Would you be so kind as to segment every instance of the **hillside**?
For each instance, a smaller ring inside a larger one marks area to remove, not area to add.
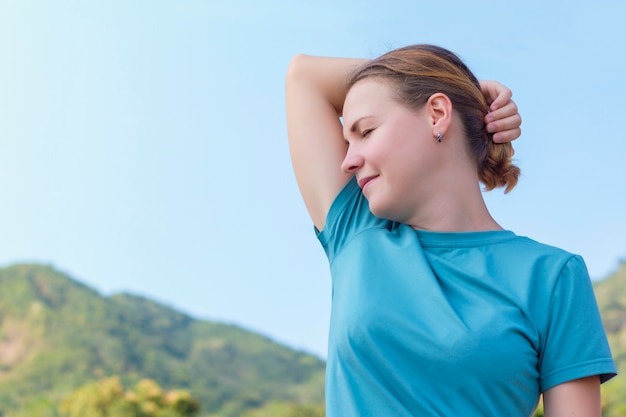
[[[596,296],[613,355],[620,375],[602,386],[603,417],[621,417],[626,416],[626,364],[626,262],[622,262],[620,268],[608,277],[594,285]]]
[[[147,299],[127,294],[119,294],[107,297],[52,268],[40,265],[17,265],[0,269],[0,417],[58,417],[56,411],[58,402],[81,385],[116,374],[127,387],[144,378],[152,378],[165,388],[187,389],[202,403],[202,417],[221,417],[240,416],[247,411],[267,405],[269,411],[283,403],[323,404],[323,381],[324,363],[316,357],[292,350],[268,339],[235,326],[198,320]],[[626,373],[626,262],[616,272],[594,286],[605,326],[619,370]],[[603,386],[603,416],[608,417],[626,416],[626,386],[622,375]],[[270,411],[262,416],[277,414]]]
[[[147,299],[127,294],[104,297],[94,290],[49,267],[40,265],[17,265],[0,269],[0,417],[10,417],[43,415],[54,417],[53,405],[73,390],[86,383],[109,375],[119,375],[125,383],[132,384],[143,378],[152,378],[165,387],[188,389],[201,402],[204,412],[200,415],[231,416],[241,415],[243,411],[273,401],[323,404],[323,381],[324,363],[316,357],[289,349],[261,336],[234,326],[198,320]],[[48,409],[46,414],[33,414],[35,409]]]

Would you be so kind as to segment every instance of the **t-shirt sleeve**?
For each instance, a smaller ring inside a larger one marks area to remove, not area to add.
[[[556,282],[551,296],[546,331],[540,355],[541,389],[543,392],[559,384],[588,376],[599,375],[602,383],[616,375],[616,368],[612,357],[587,269],[581,257],[573,255],[569,258],[563,267]]]
[[[371,212],[366,198],[363,195],[354,176],[343,188],[337,196],[331,206],[328,212],[324,228],[321,232],[316,229],[317,236],[325,251],[331,265],[335,255],[355,236],[363,231],[373,227],[391,227],[393,222],[375,217]]]

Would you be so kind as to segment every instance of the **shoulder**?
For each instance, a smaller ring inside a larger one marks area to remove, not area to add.
[[[591,281],[584,261],[581,256],[564,249],[511,233],[511,238],[502,240],[480,249],[487,265],[488,270],[503,287],[511,290],[523,305],[543,316],[552,304],[554,295],[560,293],[571,291],[579,291],[592,297]]]
[[[548,275],[552,276],[556,279],[568,265],[574,269],[578,269],[586,275],[587,273],[585,264],[581,256],[558,247],[536,241],[528,237],[516,235],[516,238],[509,241],[500,249],[508,254],[511,258],[515,259],[515,264],[522,265],[535,269],[536,274],[544,276]]]

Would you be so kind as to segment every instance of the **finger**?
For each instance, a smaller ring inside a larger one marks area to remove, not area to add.
[[[522,123],[521,115],[515,113],[514,115],[493,121],[486,125],[486,130],[490,133],[495,133],[515,129],[520,127]]]
[[[485,96],[490,104],[490,110],[496,110],[506,105],[510,100],[512,96],[512,91],[506,87],[499,83],[495,81],[481,81],[480,83],[482,91]]]
[[[488,112],[485,118],[485,123],[490,123],[499,119],[504,119],[508,117],[512,116],[518,113],[518,108],[516,104],[512,99],[507,104],[500,108],[496,110]]]
[[[490,107],[489,107],[491,111],[495,111],[503,107],[508,103],[511,102],[512,92],[510,89],[506,88],[502,89],[504,90],[500,90],[500,93],[496,98],[490,105]]]
[[[513,141],[517,139],[521,136],[521,128],[517,128],[513,129],[504,131],[500,131],[494,134],[492,138],[493,142],[498,143],[505,143]]]

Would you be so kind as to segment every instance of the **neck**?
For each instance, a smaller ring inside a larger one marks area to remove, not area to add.
[[[447,164],[446,168],[441,170],[438,178],[431,188],[432,192],[422,196],[417,209],[406,223],[417,229],[447,232],[462,232],[496,230],[503,229],[493,218],[489,212],[485,203],[475,170],[473,166],[460,166],[457,159],[456,164]]]
[[[423,207],[418,214],[411,218],[409,223],[413,228],[425,230],[447,232],[467,232],[478,231],[499,230],[503,229],[492,217],[486,207],[481,195],[479,199],[462,199],[457,196],[449,197],[439,196],[439,198],[432,200]]]

